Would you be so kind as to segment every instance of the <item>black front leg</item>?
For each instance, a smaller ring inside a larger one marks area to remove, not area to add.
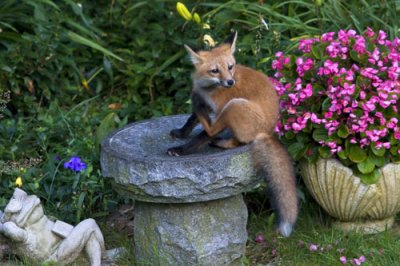
[[[170,133],[170,135],[174,138],[185,138],[189,136],[193,129],[199,122],[196,114],[194,113],[193,112],[182,128],[177,129],[173,129]]]
[[[210,143],[213,138],[207,135],[207,134],[204,130],[196,136],[191,139],[190,141],[183,145],[175,147],[168,149],[167,154],[171,156],[177,156],[190,154],[195,153],[201,148],[205,145]]]
[[[211,124],[211,120],[209,116],[209,113],[211,109],[210,107],[200,94],[198,92],[194,91],[191,96],[192,102],[192,106],[193,112],[182,128],[177,129],[173,129],[170,133],[171,136],[175,138],[185,138],[189,136],[189,135],[197,124],[199,123],[198,116],[201,116],[205,118],[209,124]]]
[[[200,92],[193,91],[192,94],[191,98],[192,100],[192,108],[194,113],[196,113],[197,117],[203,117],[210,125],[211,123],[211,119],[209,115],[212,110],[211,106],[205,100],[201,94],[198,93]]]

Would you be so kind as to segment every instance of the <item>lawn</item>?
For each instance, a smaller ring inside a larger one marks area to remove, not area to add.
[[[397,223],[393,228],[378,234],[368,235],[364,235],[357,233],[345,233],[333,229],[331,225],[333,221],[316,203],[311,200],[309,203],[303,203],[297,225],[293,234],[287,238],[283,238],[276,234],[267,224],[269,216],[265,213],[251,213],[248,225],[249,231],[249,240],[247,250],[247,259],[248,265],[358,265],[354,259],[359,259],[364,255],[365,261],[361,265],[400,265],[398,258],[398,251],[400,247],[400,228]],[[341,262],[341,257],[346,259]]]

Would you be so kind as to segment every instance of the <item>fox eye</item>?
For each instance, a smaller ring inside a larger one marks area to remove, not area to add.
[[[211,69],[210,72],[214,74],[215,74],[219,73],[219,69],[217,68],[213,68],[215,69]]]
[[[232,70],[233,69],[233,65],[231,64],[228,65],[228,70]]]

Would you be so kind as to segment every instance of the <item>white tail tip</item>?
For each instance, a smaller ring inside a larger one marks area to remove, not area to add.
[[[279,224],[279,230],[281,235],[285,237],[287,237],[291,234],[293,230],[293,226],[289,223],[285,222],[283,222]]]

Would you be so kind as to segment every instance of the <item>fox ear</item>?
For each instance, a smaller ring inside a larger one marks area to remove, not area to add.
[[[230,36],[226,39],[225,40],[223,43],[230,44],[231,51],[232,55],[235,51],[236,49],[237,31],[234,32],[232,32]]]
[[[194,65],[201,63],[202,61],[201,57],[188,46],[186,45],[184,45],[184,46],[188,53],[190,57],[191,61]]]

